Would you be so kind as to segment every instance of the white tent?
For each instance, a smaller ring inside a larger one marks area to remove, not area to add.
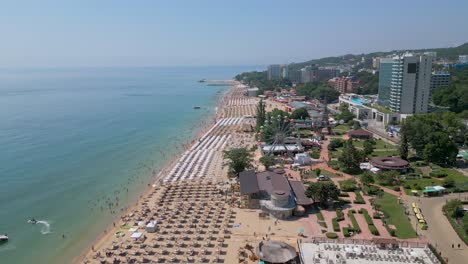
[[[152,233],[156,232],[156,223],[152,221],[153,222],[151,222],[147,224],[145,229],[148,233]]]
[[[143,233],[137,232],[133,233],[131,236],[131,238],[136,239],[137,239],[141,238],[142,234]]]

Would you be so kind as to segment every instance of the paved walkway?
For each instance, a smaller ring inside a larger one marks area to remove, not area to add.
[[[443,215],[442,208],[447,199],[459,198],[463,199],[468,198],[468,193],[461,194],[452,194],[441,197],[431,197],[431,198],[407,196],[405,200],[407,201],[406,205],[409,211],[412,203],[413,202],[417,203],[421,210],[423,215],[427,222],[428,226],[428,230],[417,230],[418,233],[426,236],[431,243],[440,251],[441,251],[444,258],[448,258],[449,263],[467,263],[468,257],[468,248],[455,232],[447,218]],[[416,226],[416,219],[414,214],[410,213],[413,225]],[[452,249],[452,244],[454,244],[455,249]],[[458,244],[462,245],[458,250]]]

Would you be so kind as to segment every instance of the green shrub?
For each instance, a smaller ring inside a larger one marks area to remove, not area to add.
[[[345,192],[341,192],[339,195],[339,197],[349,197],[349,194]]]
[[[340,227],[338,222],[336,218],[333,218],[332,221],[333,229],[335,232],[339,232],[340,231]]]
[[[437,170],[433,170],[429,175],[432,177],[442,178],[447,176],[447,173],[446,173],[442,171]]]
[[[362,208],[358,210],[359,215],[360,214],[363,214],[363,209]]]
[[[400,186],[393,186],[393,188],[391,188],[395,191],[398,191],[399,193],[400,189],[401,191]]]
[[[310,154],[311,158],[315,159],[319,159],[320,157],[320,151],[319,149],[315,149],[311,151]]]
[[[317,222],[319,223],[319,225],[325,228],[327,228],[327,226],[326,222],[322,221]]]
[[[373,223],[372,219],[369,214],[367,210],[366,209],[362,209],[363,214],[367,224],[369,225],[373,225]]]
[[[337,208],[339,209],[336,209],[337,218],[336,216],[337,221],[342,221],[346,218],[344,218],[344,214],[341,209]]]
[[[376,219],[381,219],[381,215],[378,213],[376,211],[373,215],[373,218]]]
[[[322,228],[321,233],[326,233],[327,231],[328,230],[323,230]]]
[[[349,228],[348,227],[344,227],[343,229],[343,233],[344,237],[350,237]]]
[[[404,184],[404,188],[407,189],[411,189],[411,188],[410,184]]]
[[[327,238],[334,239],[338,238],[338,235],[335,233],[329,232],[327,233],[326,234]]]
[[[371,233],[372,234],[376,236],[379,236],[380,234],[376,227],[372,224],[370,224],[369,226],[368,224],[369,230]]]
[[[324,221],[324,218],[322,214],[320,213],[322,212],[317,212],[317,214],[316,214],[319,221]]]
[[[356,189],[357,188],[356,183],[354,179],[347,179],[349,180],[344,180],[339,182],[340,188],[343,192],[354,192]]]
[[[340,207],[345,204],[350,204],[351,202],[350,200],[339,198],[336,203],[338,204],[338,207]]]
[[[348,213],[348,217],[349,217],[351,221],[353,226],[353,230],[356,232],[360,233],[361,231],[361,230],[354,215],[355,211],[353,210],[349,210]]]
[[[365,204],[365,201],[363,197],[360,192],[361,191],[355,191],[356,197],[356,198],[353,202],[353,203],[358,204]]]

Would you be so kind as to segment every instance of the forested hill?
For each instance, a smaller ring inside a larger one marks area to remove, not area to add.
[[[365,54],[349,54],[341,56],[333,57],[327,57],[319,59],[315,59],[304,62],[291,64],[290,67],[292,69],[299,69],[304,67],[308,65],[313,65],[313,64],[322,66],[344,64],[348,63],[352,64],[352,63],[360,61],[363,56],[367,59],[370,59],[374,57],[385,56],[390,55],[395,53],[410,52],[418,52],[433,51],[437,52],[437,58],[444,58],[450,60],[457,60],[459,55],[464,55],[468,54],[468,42],[456,47],[444,48],[423,49],[409,50],[395,50],[383,52],[376,52]]]

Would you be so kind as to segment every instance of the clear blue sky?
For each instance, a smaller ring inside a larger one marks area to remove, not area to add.
[[[329,1],[261,0],[188,0],[184,1],[174,0],[163,1],[155,0],[62,0],[58,1],[42,0],[0,0],[0,67],[76,66],[197,65],[241,65],[297,62],[319,57],[384,50],[454,46],[468,41],[468,1],[454,0],[435,1],[429,0],[399,0],[383,1],[335,0]]]

